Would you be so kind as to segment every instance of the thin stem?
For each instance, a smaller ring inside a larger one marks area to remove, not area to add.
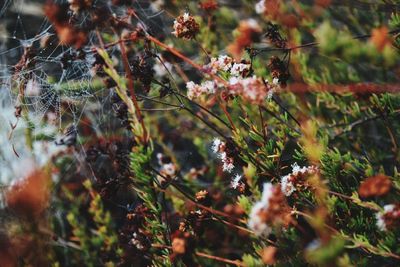
[[[206,108],[198,103],[190,99],[186,96],[176,91],[174,91],[174,93],[184,98],[192,104],[193,104],[206,112],[215,118],[222,123],[227,127],[232,130],[231,126],[228,124],[218,116],[210,110]]]
[[[258,49],[252,48],[252,52],[256,55],[259,53],[263,52],[267,52],[280,51],[287,52],[292,51],[298,49],[310,47],[314,47],[319,45],[319,43],[317,42],[312,42],[288,48],[262,48]],[[363,39],[371,37],[371,34],[363,34],[365,35],[360,35],[354,36],[351,38],[356,39]],[[396,29],[391,31],[387,34],[391,35],[394,35],[400,33],[400,29]]]
[[[232,260],[217,256],[212,255],[202,252],[195,252],[196,255],[202,257],[215,260],[216,261],[222,262],[233,265],[242,267],[246,267],[245,266],[241,261],[237,260]],[[152,244],[152,247],[157,248],[165,249],[166,248],[170,250],[172,250],[172,246],[169,246],[161,244]]]
[[[225,114],[231,125],[232,130],[236,130],[236,128],[230,115],[226,108],[226,107],[223,103],[223,102],[222,98],[219,98],[219,104],[221,108]]]
[[[292,120],[295,121],[298,126],[302,126],[301,125],[293,115],[281,104],[275,96],[272,96],[272,100],[286,113],[287,113]]]
[[[200,120],[214,131],[217,133],[226,140],[228,140],[228,137],[223,133],[215,126],[211,124],[211,123],[207,121],[190,109],[186,107],[183,107],[183,109],[187,111]]]
[[[241,262],[238,260],[231,260],[224,258],[207,254],[202,252],[196,252],[196,255],[207,258],[222,262],[230,264],[237,266],[245,267],[247,265],[245,265]]]

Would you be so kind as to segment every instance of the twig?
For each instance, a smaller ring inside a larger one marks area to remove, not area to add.
[[[202,252],[195,252],[196,255],[202,257],[215,260],[216,261],[222,262],[233,265],[241,267],[245,267],[245,266],[241,261],[237,260],[232,260],[217,256],[212,255]],[[160,244],[152,244],[152,247],[156,248],[160,248],[164,249],[166,248],[172,250],[172,248],[173,247]]]

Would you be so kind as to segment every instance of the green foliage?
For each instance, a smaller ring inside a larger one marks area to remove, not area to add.
[[[17,79],[10,87],[16,94],[26,126],[24,140],[31,152],[57,135],[46,135],[30,116],[35,102],[25,95],[28,81],[38,77],[42,87],[58,94],[78,95],[86,90],[102,101],[89,100],[83,104],[63,97],[52,112],[62,117],[60,128],[76,127],[76,132],[64,134],[63,139],[73,141],[61,145],[60,151],[45,160],[46,168],[53,167],[54,189],[41,225],[17,214],[19,210],[35,207],[35,185],[31,196],[24,191],[24,198],[6,198],[0,212],[20,219],[21,227],[5,227],[6,244],[19,244],[11,237],[16,229],[32,229],[33,235],[55,235],[53,266],[223,266],[232,265],[254,267],[272,263],[277,266],[391,266],[397,266],[400,258],[399,237],[400,216],[392,210],[399,209],[400,181],[399,167],[400,101],[397,85],[399,78],[400,18],[395,1],[228,1],[168,1],[162,11],[151,14],[163,1],[150,1],[147,8],[130,1],[100,1],[95,4],[69,3],[64,6],[46,6],[46,15],[66,51],[56,57],[45,58],[48,52],[38,42],[41,35],[32,41],[39,51],[32,57],[39,62],[33,72],[28,52],[14,69]],[[46,74],[46,83],[37,73],[52,60],[63,66],[61,75]],[[84,71],[95,74],[93,79],[79,80]],[[175,31],[186,31],[187,38],[178,38]],[[0,257],[10,253],[0,246]],[[36,96],[47,101],[48,94]],[[86,45],[80,38],[91,40]],[[264,255],[268,247],[272,255]]]

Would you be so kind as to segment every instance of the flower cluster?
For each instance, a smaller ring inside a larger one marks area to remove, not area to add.
[[[234,190],[235,189],[242,187],[244,185],[242,181],[241,182],[242,178],[242,175],[236,174],[233,178],[231,182],[231,186]]]
[[[210,72],[214,74],[218,72],[219,71],[223,71],[227,72],[231,68],[233,63],[233,59],[230,57],[226,55],[220,55],[218,58],[212,57],[209,64],[205,65],[204,68],[205,70],[209,70]]]
[[[230,73],[233,76],[237,76],[237,77],[241,76],[242,77],[246,77],[247,75],[250,71],[250,64],[244,63],[234,63],[231,68]]]
[[[188,98],[192,100],[195,99],[202,97],[200,96],[205,96],[215,94],[218,87],[218,85],[213,81],[207,81],[200,83],[202,84],[197,84],[192,81],[188,81],[186,85]]]
[[[232,179],[230,185],[230,187],[236,190],[240,193],[242,194],[245,193],[245,192],[247,188],[247,183],[243,180],[243,176],[239,174],[235,174]]]
[[[227,152],[227,148],[226,143],[217,138],[215,138],[213,142],[212,149],[213,152],[218,154],[218,156],[221,160],[223,164],[223,171],[229,172],[230,174],[234,168],[234,161],[233,157],[229,156]]]
[[[396,203],[398,204],[393,204],[385,205],[384,208],[383,212],[378,212],[376,215],[377,222],[377,226],[381,231],[385,231],[397,228],[400,226],[400,203]]]
[[[266,99],[270,99],[275,91],[278,85],[268,83],[262,79],[255,76],[251,76],[253,77],[243,78],[231,77],[229,80],[230,90],[229,92],[233,95],[239,95],[245,100],[251,103],[256,104],[262,104]]]
[[[292,173],[290,173],[282,177],[281,178],[281,187],[282,191],[286,196],[290,196],[296,189],[300,184],[300,183],[304,181],[304,178],[310,175],[312,175],[318,172],[319,171],[317,167],[316,166],[300,167],[299,167],[297,163],[296,163],[292,165]]]
[[[226,72],[230,71],[230,75],[238,77],[240,76],[245,78],[250,71],[250,64],[244,61],[238,62],[234,62],[236,61],[232,58],[226,55],[221,55],[217,58],[215,57],[211,58],[210,63],[209,63],[203,67],[205,70],[215,74],[220,71]]]
[[[253,230],[256,235],[268,235],[271,231],[271,227],[275,224],[282,224],[286,227],[290,221],[290,209],[286,201],[285,195],[282,192],[280,187],[269,183],[265,183],[264,186],[261,199],[259,202],[255,203],[250,213],[248,224],[249,228]]]
[[[189,13],[185,13],[182,15],[178,16],[174,22],[173,27],[174,31],[172,32],[176,37],[181,38],[187,39],[189,40],[194,38],[199,31],[200,26],[199,25],[196,21],[193,16],[192,17]]]

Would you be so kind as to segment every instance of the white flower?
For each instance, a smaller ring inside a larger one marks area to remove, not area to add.
[[[379,212],[375,214],[376,220],[377,220],[376,224],[379,230],[384,231],[388,230],[387,229],[387,226],[384,217],[384,215],[387,213],[393,212],[395,208],[395,205],[391,204],[384,206],[384,210],[383,212]]]
[[[226,55],[220,55],[218,58],[218,65],[220,69],[224,71],[228,71],[231,68],[233,60],[232,58]]]
[[[240,185],[240,182],[242,178],[242,175],[236,174],[231,182],[231,187],[235,189]]]
[[[230,173],[231,173],[234,168],[234,167],[233,163],[229,162],[223,162],[223,171]]]
[[[230,85],[234,85],[239,84],[242,79],[240,79],[237,77],[230,77],[228,82],[229,82]]]
[[[170,176],[174,176],[176,172],[176,168],[175,164],[171,163],[167,163],[169,164],[165,164],[162,166],[162,170],[164,171],[164,173]]]
[[[259,215],[259,213],[264,209],[263,204],[264,203],[258,202],[253,207],[249,216],[249,218],[248,227],[258,236],[263,235],[268,236],[271,232],[272,230],[265,222],[264,223]]]
[[[265,13],[266,9],[265,4],[265,0],[262,0],[258,2],[255,5],[255,10],[257,14],[261,14]]]
[[[288,178],[291,176],[289,175],[287,175],[281,178],[281,189],[285,196],[290,196],[296,189],[292,182],[290,182]]]
[[[253,230],[256,235],[269,235],[271,231],[271,229],[263,220],[260,215],[261,212],[267,210],[269,206],[269,202],[271,197],[273,194],[273,185],[270,183],[265,183],[263,189],[263,191],[261,199],[259,202],[255,203],[251,211],[249,216],[248,227],[252,230]]]
[[[136,232],[134,234],[133,232],[132,238],[129,243],[134,246],[139,250],[143,250],[145,248],[142,243],[138,238],[138,236]]]
[[[261,200],[266,206],[267,208],[269,205],[269,201],[273,194],[273,184],[271,183],[264,183],[263,187],[263,191]]]
[[[188,21],[190,16],[190,14],[186,12],[185,12],[183,16],[183,20],[186,21]]]
[[[229,157],[227,157],[226,152],[222,152],[220,155],[223,165],[223,171],[225,171],[229,173],[234,169],[233,159]]]
[[[383,231],[387,231],[386,224],[383,217],[383,213],[379,213],[381,212],[375,214],[375,216],[377,221],[376,224],[379,230]]]
[[[222,143],[222,141],[218,138],[214,138],[213,143],[211,149],[212,147],[212,150],[214,153],[218,153],[219,151],[220,146]]]
[[[395,206],[396,205],[390,204],[384,206],[384,211],[385,213],[392,212],[394,210]]]
[[[216,86],[215,82],[211,81],[207,81],[203,83],[202,84],[203,90],[208,94],[214,94],[216,91]]]
[[[198,98],[203,95],[210,95],[215,93],[217,89],[217,84],[213,81],[206,81],[201,84],[200,85],[193,82],[194,81],[190,81],[186,83],[187,93],[187,95],[189,99],[193,99]]]
[[[249,71],[250,69],[250,64],[236,63],[234,63],[230,71],[231,75],[236,76],[242,76],[242,74]]]
[[[297,163],[295,163],[291,165],[292,169],[292,174],[297,175],[297,173],[301,171],[301,169]]]
[[[204,66],[205,69],[209,70],[214,74],[218,72],[219,71],[228,71],[232,66],[233,59],[230,57],[226,55],[221,55],[217,58],[213,57],[212,59],[211,57],[210,63]]]
[[[220,140],[221,139],[215,138],[213,141],[212,147],[211,147],[213,152],[216,153],[217,153],[218,157],[222,162],[223,164],[222,168],[224,169],[222,170],[230,173],[234,168],[235,167],[233,163],[234,162],[233,158],[227,156],[227,153],[224,151],[225,143]]]
[[[198,85],[196,84],[192,81],[190,81],[186,83],[186,87],[188,90],[192,90]]]
[[[297,163],[293,163],[295,164],[292,164],[292,172],[282,177],[281,178],[281,189],[283,193],[287,196],[289,196],[294,192],[296,191],[296,178],[301,175],[309,175],[313,174],[318,170],[316,166],[300,167]]]

